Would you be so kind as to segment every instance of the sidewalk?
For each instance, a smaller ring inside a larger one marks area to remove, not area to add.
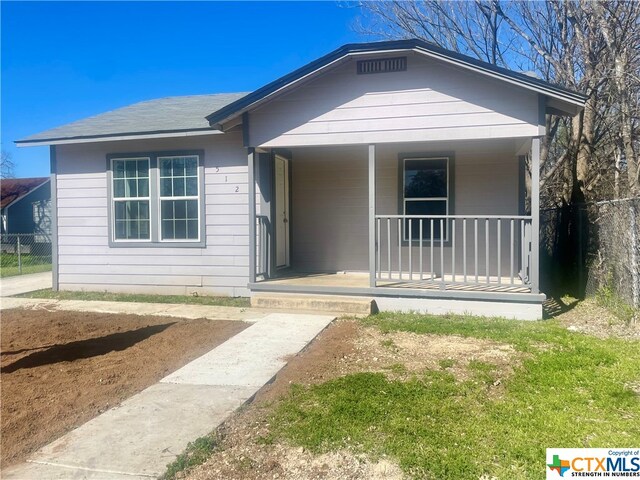
[[[259,320],[274,312],[273,310],[218,306],[180,304],[123,302],[105,301],[65,300],[25,298],[1,298],[0,303],[0,310],[16,308],[28,308],[36,310],[92,312],[97,313],[128,314],[162,316],[191,319],[204,318],[212,320],[237,320],[250,322]]]
[[[6,297],[21,294],[52,287],[52,271],[39,273],[6,277],[0,279],[0,297]]]
[[[251,320],[255,323],[213,350],[166,377],[159,382],[39,450],[24,463],[3,471],[2,478],[9,480],[59,480],[66,479],[107,480],[127,480],[157,478],[186,447],[189,442],[214,430],[235,410],[250,400],[262,386],[269,382],[287,362],[286,358],[299,352],[323,330],[335,317],[331,315],[319,315],[257,312],[247,309],[180,305],[180,316],[185,317],[185,311],[197,307],[191,314],[202,317],[201,307],[217,318],[229,319],[232,313],[244,320]],[[151,314],[157,308],[165,308],[164,316],[177,306],[156,304],[126,304],[122,302],[79,302],[4,298],[2,303],[22,303],[32,308],[47,307],[63,309],[94,308],[136,309],[136,313]],[[149,310],[141,313],[141,307]]]

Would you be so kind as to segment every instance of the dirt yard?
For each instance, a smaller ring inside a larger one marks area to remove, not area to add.
[[[571,331],[579,332],[597,337],[603,339],[612,337],[625,339],[629,340],[640,339],[640,322],[636,322],[626,323],[622,321],[609,311],[598,304],[597,300],[592,297],[583,301],[564,304],[562,300],[559,301],[552,299],[545,303],[553,305],[557,314],[557,319],[566,327]]]
[[[160,317],[16,309],[1,312],[1,398],[2,464],[3,468],[24,459],[31,452],[158,381],[163,377],[218,345],[245,328],[248,324],[236,321],[185,320],[166,317]]]

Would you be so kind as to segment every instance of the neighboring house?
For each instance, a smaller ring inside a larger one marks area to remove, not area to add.
[[[167,98],[139,103],[18,140],[20,146],[51,145],[54,221],[57,243],[54,247],[54,287],[69,290],[87,289],[136,292],[248,295],[272,293],[356,296],[374,298],[380,309],[467,312],[523,318],[541,318],[544,296],[539,290],[539,188],[540,138],[545,135],[545,113],[573,116],[582,110],[586,97],[527,75],[513,72],[416,40],[347,45],[249,94],[225,94]],[[525,212],[525,156],[532,166],[531,212]]]
[[[50,179],[46,177],[33,178],[1,179],[0,187],[1,234],[34,234],[34,240],[42,242],[50,242],[51,224],[51,196]]]

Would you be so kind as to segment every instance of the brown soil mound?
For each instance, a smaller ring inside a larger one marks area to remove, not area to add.
[[[21,460],[33,451],[156,382],[168,374],[213,348],[247,327],[246,323],[234,321],[186,320],[173,318],[89,313],[15,309],[1,312],[1,387],[2,467],[6,467]]]

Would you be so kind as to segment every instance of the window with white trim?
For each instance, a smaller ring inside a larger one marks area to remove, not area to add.
[[[403,214],[408,215],[432,216],[447,215],[449,211],[449,200],[450,196],[449,175],[450,159],[445,157],[405,158],[403,162]],[[431,221],[424,219],[422,223],[422,236],[424,240],[431,240]],[[441,240],[441,222],[438,218],[433,220],[433,239]],[[411,238],[417,241],[420,237],[419,220],[412,220]],[[409,222],[405,219],[405,240],[409,241]],[[443,219],[445,241],[447,237],[447,221]]]
[[[173,156],[171,157],[158,157],[160,189],[160,237],[162,241],[169,240],[199,240],[199,201],[198,156]]]
[[[151,240],[150,215],[150,158],[123,158],[121,159],[112,159],[114,239],[119,240],[138,241]]]
[[[172,244],[202,246],[203,242],[202,221],[203,209],[202,197],[203,193],[201,165],[202,154],[197,151],[184,151],[114,155],[107,155],[111,172],[111,238],[112,246],[120,245],[129,246],[137,243],[146,245],[159,246],[163,244]]]

